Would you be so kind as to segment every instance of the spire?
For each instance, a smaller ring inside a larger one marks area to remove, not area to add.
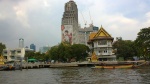
[[[94,38],[99,37],[105,36],[106,37],[111,37],[111,36],[102,26],[102,24],[99,30],[95,36],[94,37]]]
[[[101,24],[101,28],[104,28],[102,26]]]

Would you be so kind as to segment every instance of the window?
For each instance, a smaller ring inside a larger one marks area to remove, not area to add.
[[[7,51],[5,51],[4,54],[7,54]]]
[[[15,59],[15,56],[11,56],[11,59]]]
[[[4,56],[4,59],[7,59],[7,56]]]
[[[98,41],[98,45],[107,45],[107,40],[100,40],[102,41]]]
[[[17,60],[21,60],[21,57],[17,57]]]
[[[107,50],[104,50],[104,53],[107,53]]]
[[[21,51],[17,51],[17,53],[21,53]]]

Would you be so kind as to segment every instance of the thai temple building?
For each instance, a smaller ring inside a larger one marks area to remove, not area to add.
[[[112,45],[114,38],[112,37],[111,36],[101,25],[101,27],[98,32],[94,32],[90,33],[89,37],[89,41],[87,42],[89,46],[89,47],[91,50],[92,57],[91,55],[90,60],[94,60],[95,63],[96,60],[94,59],[97,59],[97,61],[116,61],[116,57],[117,56],[113,55],[112,50]]]

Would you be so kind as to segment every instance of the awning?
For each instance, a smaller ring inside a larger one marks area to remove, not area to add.
[[[37,59],[28,59],[28,62],[37,62]]]

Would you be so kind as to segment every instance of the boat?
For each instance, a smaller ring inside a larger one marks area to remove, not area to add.
[[[9,62],[4,62],[2,63],[1,61],[0,67],[0,71],[6,71],[11,70],[15,70],[15,67],[13,61],[7,61]]]
[[[3,65],[0,65],[0,71],[6,70],[4,69],[7,68]]]
[[[1,65],[0,67],[0,71],[6,71],[11,70],[15,70],[15,67],[11,65]]]
[[[111,64],[106,64],[96,65],[93,67],[91,68],[95,68],[106,69],[123,69],[136,68],[140,68],[138,67],[142,66],[146,64],[146,61],[142,62],[142,63],[137,65],[133,64],[113,64],[109,65]]]
[[[131,64],[128,65],[95,65],[97,66],[91,68],[95,68],[106,69],[120,69],[133,68],[135,66]]]

